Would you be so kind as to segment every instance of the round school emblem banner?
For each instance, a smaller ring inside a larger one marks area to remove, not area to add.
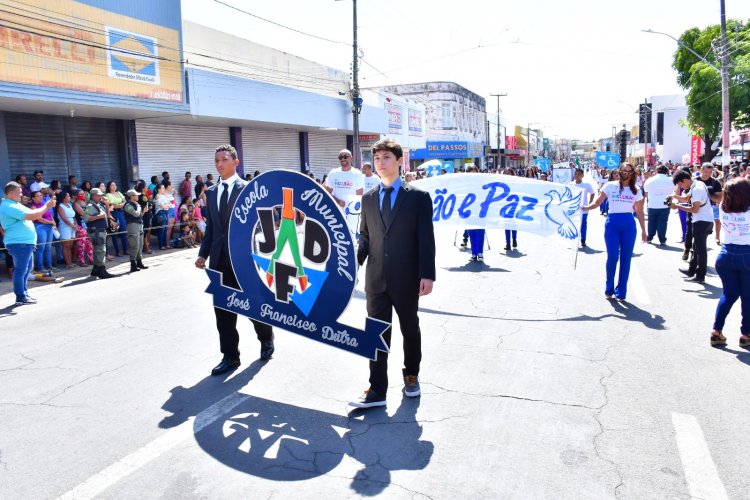
[[[374,360],[378,350],[388,351],[382,335],[391,324],[367,317],[364,331],[339,323],[338,319],[351,299],[357,280],[356,246],[344,215],[328,192],[309,177],[297,172],[279,170],[265,173],[252,180],[241,192],[231,212],[228,231],[230,259],[240,289],[223,286],[220,272],[207,268],[210,284],[206,291],[214,296],[214,306]]]

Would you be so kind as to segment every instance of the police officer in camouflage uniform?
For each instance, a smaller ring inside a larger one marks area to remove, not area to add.
[[[143,237],[144,237],[143,224],[143,216],[148,210],[147,204],[142,211],[138,199],[140,195],[136,190],[132,189],[126,192],[127,201],[123,207],[126,223],[128,247],[128,251],[130,258],[130,272],[136,272],[147,268],[142,261]]]
[[[93,187],[90,191],[90,199],[85,208],[84,213],[84,220],[87,226],[89,236],[92,242],[94,253],[94,264],[91,275],[102,279],[114,277],[105,269],[106,244],[108,217],[106,208],[102,202],[102,190]]]

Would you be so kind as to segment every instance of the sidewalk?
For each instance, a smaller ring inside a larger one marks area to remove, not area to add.
[[[32,276],[28,283],[28,287],[30,291],[42,287],[59,287],[63,284],[75,280],[80,280],[90,277],[92,266],[83,267],[77,266],[73,269],[66,269],[64,264],[58,264],[58,271],[54,273],[55,277],[64,279],[61,283],[35,281]],[[184,251],[195,250],[197,254],[197,249],[172,249],[162,251],[156,250],[151,254],[143,254],[143,263],[148,266],[164,261],[166,257]],[[121,257],[115,257],[114,260],[106,262],[107,269],[111,274],[120,275],[129,275],[130,263],[128,255]],[[8,277],[8,273],[6,268],[4,259],[0,259],[0,297],[13,294],[13,287],[12,278]],[[34,292],[29,292],[32,297]],[[96,278],[89,278],[93,280]]]

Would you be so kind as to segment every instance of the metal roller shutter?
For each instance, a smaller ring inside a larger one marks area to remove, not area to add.
[[[34,170],[39,169],[44,171],[44,179],[48,183],[56,178],[66,185],[68,173],[63,118],[59,116],[55,116],[7,112],[5,116],[5,125],[11,176],[26,175],[29,185],[34,182],[32,174]]]
[[[230,143],[229,127],[216,127],[161,124],[136,121],[136,137],[138,149],[139,177],[148,182],[151,176],[156,175],[160,181],[163,170],[168,172],[176,190],[186,171],[193,173],[193,179],[200,174],[205,178],[206,174],[215,173],[214,160],[214,150],[218,145]]]
[[[243,156],[244,169],[246,173],[253,173],[257,170],[264,172],[271,169],[290,169],[300,172],[299,132],[284,130],[264,130],[244,128],[242,132]]]
[[[43,169],[45,181],[59,180],[63,186],[67,184],[68,175],[76,175],[80,184],[84,179],[94,182],[114,180],[122,186],[124,182],[120,159],[120,152],[116,121],[96,118],[73,118],[58,116],[7,112],[5,116],[6,134],[8,146],[11,176],[26,174],[30,182],[34,182],[31,175],[35,169]]]
[[[115,180],[123,193],[129,186],[122,169],[119,143],[117,133],[117,121],[111,120],[88,118],[65,118],[66,146],[68,161],[68,168],[71,175],[76,175],[79,181],[79,185],[85,180],[89,180],[93,183]],[[62,185],[67,183],[66,177]]]
[[[316,177],[320,179],[332,169],[340,166],[337,158],[340,151],[346,148],[346,135],[326,134],[315,132],[309,132],[309,147],[310,169]]]

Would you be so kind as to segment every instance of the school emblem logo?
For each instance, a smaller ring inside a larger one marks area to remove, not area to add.
[[[211,282],[206,292],[213,294],[215,306],[250,318],[374,360],[378,349],[387,353],[387,347],[381,336],[390,324],[371,318],[364,318],[363,329],[339,323],[338,319],[347,307],[355,288],[357,277],[356,247],[344,216],[333,199],[320,185],[301,173],[280,170],[265,173],[250,182],[239,195],[230,215],[228,235],[231,264],[240,287],[236,289],[223,285],[220,272],[207,270]]]

